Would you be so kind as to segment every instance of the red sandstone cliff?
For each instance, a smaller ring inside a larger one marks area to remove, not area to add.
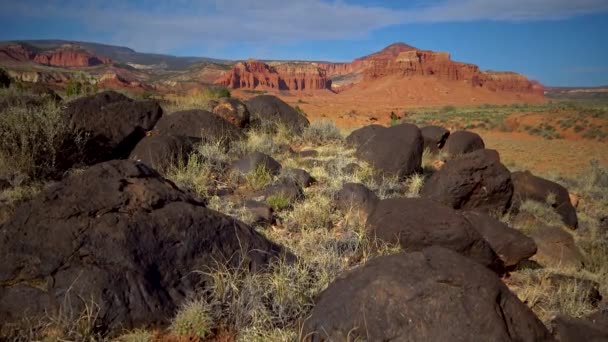
[[[381,78],[395,75],[405,77],[426,76],[448,81],[461,81],[467,83],[472,87],[482,87],[490,90],[542,94],[544,89],[536,82],[528,80],[525,76],[510,72],[483,72],[476,65],[452,61],[448,53],[421,50],[403,43],[395,43],[376,53],[354,60],[350,63],[274,63],[270,65],[257,61],[240,62],[235,65],[232,70],[224,74],[215,82],[231,88],[254,89],[259,86],[272,89],[293,91],[304,90],[331,89],[336,92],[345,91],[362,82],[368,82]]]
[[[32,62],[43,65],[61,67],[86,67],[104,64],[111,64],[112,60],[108,58],[97,56],[77,46],[71,45],[66,45],[53,50],[36,53],[25,45],[21,44],[9,44],[0,47],[0,61],[11,62]]]
[[[27,61],[31,60],[35,57],[35,53],[26,47],[20,44],[10,44],[8,45],[0,46],[0,61],[19,62]]]
[[[111,64],[112,60],[104,57],[96,56],[78,47],[70,46],[66,46],[53,50],[40,53],[35,56],[34,61],[39,64],[61,67],[86,67],[104,64]]]
[[[224,73],[215,83],[220,84],[233,89],[241,88],[245,89],[268,88],[278,90],[284,90],[295,91],[328,89],[330,81],[325,70],[317,66],[313,63],[276,63],[273,65],[269,65],[263,62],[255,60],[250,60],[246,62],[239,62],[229,71]]]

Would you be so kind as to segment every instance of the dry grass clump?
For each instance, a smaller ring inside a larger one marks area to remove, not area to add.
[[[81,147],[81,141],[75,133],[70,128],[63,116],[61,107],[53,101],[47,101],[41,106],[11,106],[4,109],[0,115],[0,174],[19,174],[33,180],[39,180],[58,177],[66,169],[66,165],[62,165],[68,151]]]
[[[249,225],[253,225],[255,222],[255,216],[246,208],[242,205],[237,204],[228,198],[224,197],[216,196],[211,196],[206,199],[208,200],[207,207],[211,209],[233,217]]]
[[[204,338],[210,334],[212,325],[211,309],[205,300],[198,299],[194,299],[186,302],[180,309],[172,321],[169,329],[174,335],[184,337],[189,337]]]
[[[309,230],[326,229],[330,227],[335,217],[332,206],[332,198],[326,194],[319,192],[309,193],[306,199],[295,204],[292,211],[288,212],[282,213],[281,217],[283,220],[286,227],[291,230]]]
[[[192,153],[186,162],[179,161],[178,163],[169,166],[165,173],[165,177],[176,183],[180,188],[192,191],[197,195],[203,198],[207,197],[209,191],[215,183],[215,176],[212,164],[196,153]]]
[[[423,186],[425,181],[425,176],[417,173],[412,175],[405,180],[406,192],[406,196],[411,198],[414,197],[419,197],[419,194],[422,189]]]
[[[117,341],[122,342],[151,342],[155,341],[156,336],[153,332],[148,330],[142,329],[136,329],[126,333],[117,338]]]
[[[340,131],[336,126],[334,122],[330,120],[324,120],[311,123],[310,126],[305,129],[302,136],[303,140],[308,143],[317,145],[332,142],[341,141],[343,138]]]
[[[163,106],[164,111],[167,113],[171,113],[179,111],[197,109],[208,110],[208,103],[213,100],[217,100],[223,97],[230,97],[230,92],[224,88],[206,88],[206,89],[183,96],[174,97],[168,100]]]
[[[583,317],[590,314],[596,310],[597,303],[593,303],[589,298],[589,288],[583,285],[583,281],[588,278],[580,275],[576,278],[567,279],[559,281],[551,281],[552,275],[561,274],[560,270],[542,270],[524,270],[513,275],[511,282],[519,282],[515,289],[515,291],[520,300],[527,304],[543,322],[548,323],[555,315],[560,314],[568,315],[574,317]]]
[[[597,310],[597,303],[590,300],[588,285],[584,286],[585,280],[596,281],[599,285],[599,292],[605,297],[608,293],[608,237],[599,226],[601,217],[608,211],[608,203],[605,196],[608,185],[607,169],[596,163],[592,162],[588,171],[577,178],[567,178],[556,175],[539,175],[564,185],[568,190],[581,196],[581,200],[577,209],[579,228],[575,231],[570,231],[578,247],[584,255],[584,263],[581,269],[575,269],[563,267],[546,267],[538,269],[526,269],[515,272],[507,283],[516,283],[511,288],[545,323],[549,322],[554,315],[563,314],[575,317],[583,317]],[[545,204],[534,201],[525,201],[520,205],[520,214],[503,217],[508,223],[515,223],[514,227],[528,234],[532,232],[539,223],[563,227],[562,219],[551,206],[556,197],[549,195]],[[562,281],[549,281],[556,275],[564,275],[572,277]],[[531,220],[518,220],[517,216],[522,215],[531,215]]]

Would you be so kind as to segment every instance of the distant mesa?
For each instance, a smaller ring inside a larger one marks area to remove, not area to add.
[[[511,72],[481,71],[477,65],[452,61],[448,53],[422,50],[403,43],[395,43],[378,52],[356,59],[349,63],[284,62],[264,62],[252,60],[235,64],[231,70],[224,72],[215,82],[233,89],[257,89],[299,91],[328,89],[337,92],[346,90],[359,83],[364,83],[390,76],[405,77],[422,76],[434,77],[441,80],[466,82],[472,87],[484,88],[497,92],[501,91],[542,94],[544,89],[539,83],[529,80],[525,76]]]
[[[254,89],[261,88],[292,91],[330,89],[332,81],[328,78],[326,70],[312,63],[301,63],[297,62],[279,63],[272,65],[256,60],[251,59],[245,62],[239,62],[221,76],[215,83],[234,89]]]
[[[77,45],[65,44],[55,49],[40,52],[36,52],[31,48],[24,44],[16,44],[0,46],[0,61],[19,62],[33,62],[42,65],[58,67],[87,67],[105,64],[113,64],[112,60],[108,58],[96,55]]]

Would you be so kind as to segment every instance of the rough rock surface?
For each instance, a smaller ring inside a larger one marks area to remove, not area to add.
[[[320,294],[311,316],[304,324],[303,335],[307,341],[352,341],[360,339],[373,341],[551,341],[549,333],[542,323],[502,282],[495,274],[474,262],[451,251],[440,247],[431,247],[420,252],[399,254],[375,258],[364,265],[342,275]]]
[[[436,245],[453,250],[497,271],[502,272],[502,263],[483,236],[475,230],[466,218],[456,211],[443,205],[426,199],[414,198],[396,198],[380,200],[368,218],[366,223],[371,237],[387,243],[399,243],[405,251],[418,251],[430,246]]]
[[[263,127],[267,127],[273,124],[279,124],[284,125],[296,133],[301,133],[303,129],[309,126],[309,122],[308,119],[286,103],[277,97],[270,95],[260,95],[251,99],[246,102],[247,107],[251,115],[252,123]]]
[[[608,316],[608,313],[600,314],[602,313],[585,318],[577,318],[560,315],[551,321],[552,332],[557,341],[562,342],[579,342],[583,341],[596,342],[603,342],[608,341],[608,320],[606,317],[600,318],[601,315]]]
[[[139,161],[156,169],[161,170],[170,165],[180,163],[186,163],[190,154],[193,150],[193,146],[201,140],[181,136],[163,135],[152,135],[146,137],[139,142],[129,156],[129,159]]]
[[[478,209],[503,213],[510,207],[513,194],[513,185],[510,172],[500,163],[497,151],[484,149],[465,154],[455,159],[450,160],[429,178],[425,182],[421,192],[421,196],[442,203],[455,209]]]
[[[374,210],[380,200],[374,192],[370,190],[362,184],[358,183],[345,183],[335,196],[335,204],[337,208],[343,212],[355,211],[364,221]]]
[[[215,114],[204,110],[187,110],[173,113],[165,116],[159,120],[155,128],[160,134],[165,135],[184,136],[194,138],[202,139],[203,141],[216,142],[220,141],[226,143],[243,138],[244,136],[243,132],[231,123]]]
[[[62,310],[79,316],[86,306],[97,305],[98,312],[96,329],[114,334],[133,327],[167,323],[184,299],[200,285],[200,274],[192,271],[212,269],[218,261],[256,271],[263,269],[270,259],[282,253],[281,249],[244,224],[205,207],[199,200],[184,193],[144,164],[125,160],[100,163],[79,174],[71,176],[19,207],[12,218],[0,228],[0,325],[18,320],[26,314],[31,321]]]
[[[267,171],[272,175],[278,175],[282,169],[281,164],[270,156],[260,152],[254,152],[234,162],[232,166],[232,169],[242,174],[248,174],[255,171],[260,168],[263,168]]]
[[[252,200],[248,200],[243,203],[243,207],[253,216],[253,222],[260,224],[271,224],[274,222],[273,209],[266,203],[258,201]]]
[[[431,125],[420,128],[424,141],[424,148],[427,149],[427,148],[433,153],[437,153],[444,145],[450,134],[448,130],[444,128],[439,126],[435,126]]]
[[[578,220],[576,210],[571,202],[568,190],[559,184],[534,175],[528,171],[523,172],[513,172],[511,176],[514,186],[514,200],[516,204],[525,200],[531,200],[543,203],[549,203],[562,218],[563,222],[571,228],[576,228],[578,225]]]
[[[477,134],[472,132],[466,131],[456,131],[449,135],[445,143],[444,148],[450,155],[459,155],[468,153],[485,148],[485,145],[481,137]]]
[[[316,182],[316,181],[306,170],[293,168],[283,168],[281,172],[284,177],[290,178],[296,181],[302,188],[306,188],[310,186]]]
[[[106,91],[97,94],[77,99],[68,103],[65,108],[64,113],[72,128],[77,131],[82,132],[84,140],[84,162],[90,165],[102,161],[113,159],[127,158],[129,154],[140,140],[144,138],[147,131],[151,130],[163,115],[162,109],[156,101],[135,101],[121,94],[111,91]]]
[[[466,211],[462,213],[471,224],[484,238],[501,259],[507,268],[513,268],[518,265],[521,261],[531,257],[537,252],[537,247],[534,240],[517,230],[512,228],[490,216],[485,213],[476,211]]]
[[[578,269],[582,267],[584,263],[584,258],[577,246],[572,235],[566,231],[559,227],[549,226],[539,223],[531,234],[538,248],[535,258],[538,262],[546,266],[551,266]]]
[[[421,170],[421,165],[423,149],[423,138],[417,126],[409,124],[401,124],[386,128],[380,129],[375,135],[372,128],[369,132],[360,136],[372,135],[369,140],[358,146],[355,154],[357,158],[367,162],[374,167],[379,176],[390,177],[405,178]]]
[[[267,199],[273,196],[279,196],[287,201],[291,204],[304,198],[304,193],[302,188],[300,184],[292,178],[287,177],[283,177],[273,183],[267,186],[261,190],[261,195]]]
[[[380,132],[387,128],[380,125],[370,125],[354,130],[345,140],[347,145],[351,147],[357,148],[368,143],[375,136]]]
[[[221,98],[216,105],[212,108],[213,113],[223,118],[227,121],[240,128],[244,128],[248,126],[250,121],[250,114],[245,104],[238,99],[230,98]]]

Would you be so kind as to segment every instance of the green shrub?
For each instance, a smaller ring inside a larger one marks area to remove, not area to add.
[[[245,176],[246,183],[251,189],[256,190],[261,189],[270,183],[273,178],[269,171],[262,165],[256,168],[256,169]]]
[[[71,97],[78,96],[82,94],[83,92],[83,86],[81,82],[76,80],[70,80],[67,85],[66,88],[66,96]]]
[[[289,199],[284,196],[280,194],[276,194],[278,195],[273,195],[269,196],[266,200],[266,203],[275,211],[280,211],[287,208],[291,206]]]
[[[215,88],[217,89],[213,89],[212,92],[217,98],[230,98],[231,96],[231,91],[227,88]]]

